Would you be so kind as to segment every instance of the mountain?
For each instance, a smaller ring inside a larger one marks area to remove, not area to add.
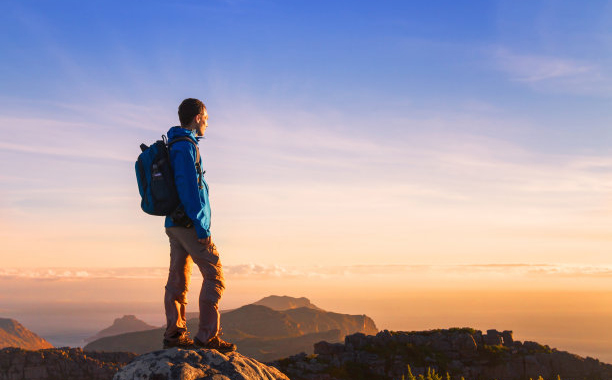
[[[374,334],[378,332],[372,319],[364,315],[352,315],[329,312],[319,309],[314,309],[307,307],[278,311],[265,306],[250,304],[224,314],[222,318],[223,333],[229,338],[240,339],[252,337],[269,338],[276,338],[297,336],[334,330],[339,330],[341,338],[345,335],[360,332],[368,334]]]
[[[542,377],[548,380],[560,378],[566,380],[612,380],[612,365],[603,363],[593,358],[585,358],[530,341],[521,342],[513,340],[512,331],[487,330],[486,334],[470,328],[452,328],[435,330],[406,332],[384,330],[375,335],[354,334],[345,337],[344,343],[319,342],[315,344],[314,355],[299,354],[270,363],[294,380],[310,380],[315,379],[338,380],[360,379],[379,380],[406,379],[406,380],[447,378],[452,380],[467,379],[527,380]],[[427,376],[432,369],[436,375]]]
[[[308,298],[304,297],[296,298],[297,297],[271,295],[251,304],[265,306],[274,310],[281,311],[295,308],[306,307],[314,309],[323,310],[312,304]],[[186,312],[186,319],[188,320],[199,317],[199,312]],[[224,314],[228,312],[236,310],[237,309],[226,309],[224,310],[219,310],[220,314]]]
[[[305,307],[315,309],[322,310],[310,302],[309,298],[303,297],[298,298],[287,296],[281,296],[271,295],[253,303],[254,305],[258,305],[265,306],[269,308],[274,310],[281,311],[285,310]]]
[[[298,324],[286,313],[281,311],[277,311],[265,306],[250,304],[224,314],[221,319],[224,336],[230,339],[238,339],[258,337],[261,338],[277,338],[299,336],[305,334],[300,329]],[[188,322],[188,329],[191,321],[198,321],[195,319]],[[196,322],[194,328],[198,327]]]
[[[313,343],[323,340],[338,342],[347,334],[359,332],[370,334],[378,332],[373,320],[365,315],[351,315],[328,312],[313,306],[307,299],[286,297],[286,302],[282,305],[274,300],[276,306],[296,305],[303,304],[307,306],[282,310],[275,310],[264,305],[251,304],[223,313],[221,320],[223,338],[236,344],[239,351],[254,357],[255,359],[269,361],[301,352],[312,352]],[[164,328],[152,330],[136,332],[101,338],[86,345],[84,351],[129,351],[137,353],[149,352],[161,348]],[[199,319],[194,318],[187,321],[188,332],[196,333]],[[292,300],[300,300],[298,304]]]
[[[158,327],[150,325],[143,321],[137,318],[133,315],[125,315],[120,318],[116,318],[111,326],[100,331],[93,336],[86,339],[85,338],[85,342],[90,342],[107,336],[111,336],[131,332],[141,331],[155,329]]]
[[[47,341],[26,328],[18,322],[16,320],[4,318],[0,318],[0,348],[7,347],[14,347],[32,350],[35,350],[45,348],[52,348],[53,346]]]

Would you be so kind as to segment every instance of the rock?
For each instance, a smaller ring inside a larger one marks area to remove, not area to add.
[[[340,343],[329,343],[325,341],[322,341],[314,344],[314,353],[318,355],[334,355],[342,353],[345,351],[345,346]]]
[[[119,369],[137,355],[130,353],[104,353],[90,352],[86,354],[79,348],[68,348],[44,349],[33,351],[15,348],[0,349],[0,380],[53,380],[57,379],[70,380],[79,380],[83,379],[96,380],[109,380]]]
[[[546,350],[545,346],[543,346],[536,342],[530,341],[526,341],[524,342],[523,343],[523,350],[524,350],[530,353],[540,352]]]
[[[489,345],[501,345],[502,343],[502,334],[500,333],[496,330],[487,330],[487,334],[483,337],[484,343],[484,344]]]
[[[439,351],[447,351],[451,350],[451,344],[448,340],[446,336],[440,332],[436,332],[429,337],[430,343],[431,341],[430,345],[434,350]]]
[[[538,378],[538,376],[549,376],[549,368],[546,367],[536,355],[526,355],[524,358],[524,373],[525,377],[534,378]]]
[[[462,362],[458,360],[453,360],[449,363],[448,368],[451,371],[460,371],[464,366]]]
[[[356,333],[354,334],[345,336],[345,345],[349,346],[349,344],[352,349],[360,349],[364,347],[368,344],[368,341],[365,334],[361,333]]]
[[[381,346],[385,346],[391,342],[392,340],[393,342],[393,337],[390,331],[388,330],[384,330],[379,332],[375,335],[375,342],[376,344]]]
[[[506,330],[502,332],[502,338],[503,342],[502,344],[509,347],[513,345],[513,332],[509,330]]]
[[[459,333],[461,334],[456,334],[451,337],[451,345],[454,351],[458,353],[459,357],[467,358],[475,356],[477,353],[477,345],[474,338],[471,334],[467,333]]]
[[[255,380],[259,379],[274,380],[289,380],[289,378],[277,369],[261,363],[253,359],[234,352],[223,354],[215,350],[200,349],[196,350],[185,350],[175,348],[166,350],[161,350],[142,355],[116,373],[112,380],[194,380],[198,379],[219,380]]]
[[[556,379],[558,374],[562,379],[583,380],[612,380],[612,365],[603,363],[593,358],[585,358],[528,341],[523,343],[512,340],[512,331],[506,330],[501,333],[496,330],[490,330],[484,335],[479,331],[467,328],[446,330],[441,329],[421,332],[383,331],[375,336],[367,336],[356,334],[346,337],[344,351],[341,344],[319,342],[316,356],[296,355],[271,363],[296,380],[337,380],[359,378],[390,380],[405,378],[407,371],[406,365],[410,366],[414,375],[425,374],[428,367],[437,371],[448,371],[452,379],[486,379],[509,380],[536,378],[541,376],[545,379]]]
[[[409,338],[409,343],[416,345],[416,346],[420,346],[424,345],[428,342],[428,338],[420,334],[412,334],[408,335],[410,339]]]

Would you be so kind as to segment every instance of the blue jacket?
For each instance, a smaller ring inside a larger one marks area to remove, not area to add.
[[[188,141],[179,141],[171,145],[170,152],[170,158],[171,164],[174,174],[175,183],[180,200],[185,209],[186,214],[193,222],[198,238],[205,238],[210,236],[210,229],[211,213],[208,190],[208,186],[202,175],[200,185],[198,182],[198,175],[195,163],[197,155],[196,149],[192,143]],[[169,141],[175,138],[186,136],[198,143],[198,139],[193,131],[176,126],[170,129],[167,134]],[[176,226],[168,215],[165,220],[165,227],[171,227]],[[201,157],[200,158],[200,166],[203,167]]]

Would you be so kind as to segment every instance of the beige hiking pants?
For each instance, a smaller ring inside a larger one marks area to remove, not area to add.
[[[195,228],[169,227],[165,230],[170,242],[170,265],[168,279],[165,289],[164,302],[167,322],[167,326],[164,337],[170,339],[178,333],[186,331],[186,322],[185,313],[187,301],[186,297],[190,281],[192,262],[195,262],[204,278],[199,297],[199,327],[196,337],[204,342],[217,335],[220,327],[220,319],[218,309],[218,303],[225,288],[222,267],[215,244],[208,246],[199,243]]]

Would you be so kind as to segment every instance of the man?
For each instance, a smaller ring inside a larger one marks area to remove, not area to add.
[[[221,351],[233,351],[237,347],[233,344],[224,341],[219,337],[220,323],[218,303],[225,288],[222,267],[216,247],[211,240],[210,225],[210,206],[208,194],[208,186],[204,179],[201,159],[197,146],[199,139],[204,136],[207,125],[208,115],[205,105],[198,99],[188,98],[179,105],[178,114],[181,126],[172,127],[167,133],[170,144],[170,160],[181,205],[182,217],[176,213],[166,217],[165,225],[170,244],[170,265],[164,300],[167,322],[163,343],[164,348],[177,347],[189,348],[194,347],[212,348]],[[204,278],[199,298],[199,328],[194,340],[189,339],[186,327],[185,311],[187,302],[186,296],[191,275],[192,261],[197,265]],[[184,139],[173,142],[177,138]]]

